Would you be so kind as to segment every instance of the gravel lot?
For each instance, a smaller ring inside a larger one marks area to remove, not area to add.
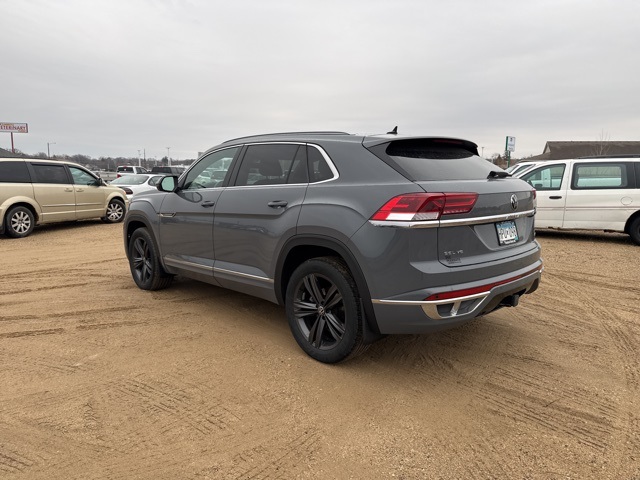
[[[539,291],[522,299],[519,308],[503,309],[455,330],[432,335],[387,337],[358,358],[337,366],[322,365],[305,356],[291,337],[282,307],[180,277],[168,291],[142,292],[132,282],[122,245],[121,226],[90,222],[37,228],[32,236],[18,240],[0,238],[0,477],[14,479],[264,479],[319,478],[489,479],[640,479],[640,250],[623,234],[539,233],[546,268]]]

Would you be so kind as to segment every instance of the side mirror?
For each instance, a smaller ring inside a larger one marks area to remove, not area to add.
[[[178,187],[178,177],[172,175],[163,177],[157,185],[157,190],[165,192],[175,192]]]

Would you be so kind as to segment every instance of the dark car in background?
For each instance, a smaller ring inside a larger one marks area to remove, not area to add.
[[[425,333],[454,327],[505,306],[516,306],[521,296],[537,289],[542,269],[539,246],[534,237],[535,191],[526,183],[510,176],[480,156],[473,142],[452,138],[352,135],[339,132],[314,132],[263,135],[230,140],[207,151],[180,177],[167,175],[157,186],[162,193],[134,195],[124,223],[124,243],[134,281],[142,289],[155,290],[167,287],[176,274],[228,288],[284,305],[292,334],[305,353],[322,362],[335,363],[362,352],[367,345],[386,334]]]
[[[156,174],[161,174],[180,175],[184,172],[186,168],[182,166],[155,166],[151,168],[151,173]]]

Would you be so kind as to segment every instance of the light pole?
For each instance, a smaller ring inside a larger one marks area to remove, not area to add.
[[[55,142],[47,142],[47,157],[50,158],[51,158],[50,153],[50,145],[54,145],[57,143]]]
[[[167,152],[168,166],[171,166],[170,149],[172,147],[165,147],[167,148]]]
[[[141,164],[141,151],[142,150],[138,149],[138,165],[139,167],[143,166]]]
[[[485,149],[484,145],[483,147],[481,147],[482,150],[481,155],[484,159],[484,147]]]

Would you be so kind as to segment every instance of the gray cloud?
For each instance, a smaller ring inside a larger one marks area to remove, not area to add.
[[[3,76],[0,92],[0,121],[29,123],[30,134],[15,134],[16,147],[31,153],[46,150],[46,142],[56,142],[55,153],[134,156],[144,147],[148,156],[162,157],[170,145],[172,157],[187,158],[230,137],[274,131],[326,129],[363,133],[385,132],[398,123],[401,133],[460,136],[482,145],[486,155],[503,150],[505,135],[517,136],[516,156],[540,154],[546,140],[595,140],[604,131],[614,140],[638,140],[640,101],[635,93],[640,64],[636,53],[640,4],[634,1],[539,1],[533,2],[452,0],[448,2],[428,1],[160,1],[84,0],[10,2],[0,0]],[[0,147],[10,147],[9,134],[0,135]]]

